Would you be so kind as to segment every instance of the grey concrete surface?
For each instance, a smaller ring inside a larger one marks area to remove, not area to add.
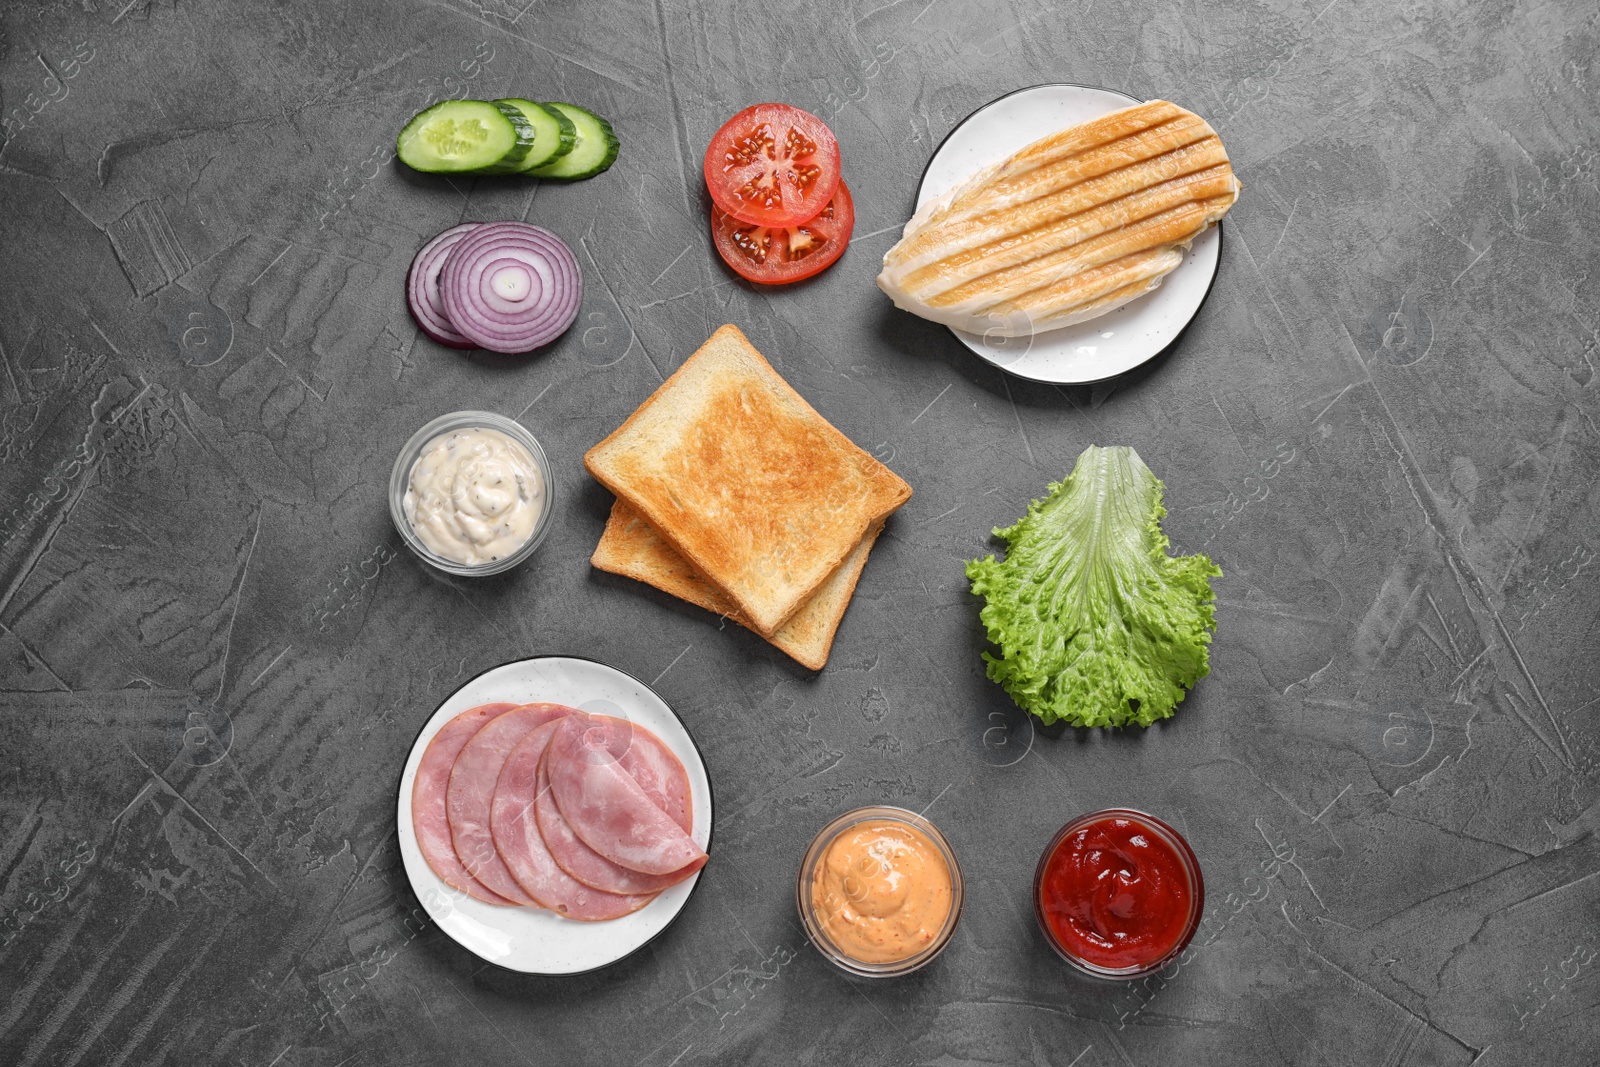
[[[0,1061],[12,1065],[842,1064],[1582,1065],[1600,1060],[1600,666],[1597,661],[1600,296],[1600,23],[1592,3],[1552,2],[862,0],[853,4],[574,3],[563,0],[8,0],[0,25]],[[1104,85],[1193,106],[1223,134],[1243,183],[1211,301],[1169,356],[1116,382],[1060,389],[1003,377],[933,326],[894,311],[871,283],[933,146],[966,113],[1005,91],[1048,80]],[[678,923],[643,953],[598,973],[565,981],[516,976],[480,962],[427,924],[398,864],[393,790],[415,732],[442,698],[483,668],[562,650],[602,658],[657,686],[699,738],[717,791],[715,858]],[[722,322],[738,323],[812,404],[916,488],[873,555],[825,672],[807,673],[741,629],[587,566],[610,501],[579,460]],[[1170,721],[1144,732],[1037,732],[981,670],[982,636],[961,569],[1089,444],[1131,443],[1165,481],[1173,545],[1222,564],[1213,669]],[[1130,986],[1077,979],[1042,944],[1028,906],[1038,850],[1067,817],[1114,803],[1156,811],[1187,833],[1204,866],[1208,908],[1194,951],[1177,973]],[[970,880],[966,917],[948,953],[915,978],[875,984],[836,972],[805,942],[793,911],[794,866],[812,831],[839,810],[873,801],[924,809],[952,837]],[[817,111],[837,130],[859,215],[853,247],[827,275],[791,291],[754,292],[714,259],[698,162],[711,132],[738,107],[772,97]],[[410,557],[388,522],[384,488],[396,449],[427,418],[469,406],[518,417],[552,453],[562,500],[555,530],[530,564],[499,580],[451,580]],[[574,330],[533,358],[464,357],[416,336],[401,287],[414,249],[448,224],[509,218],[550,226],[578,251],[587,295]],[[574,100],[614,117],[624,148],[612,172],[574,186],[417,176],[391,159],[395,130],[420,105],[458,94]]]

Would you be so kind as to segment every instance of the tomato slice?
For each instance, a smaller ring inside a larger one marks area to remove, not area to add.
[[[820,117],[780,102],[749,106],[726,122],[711,140],[704,159],[704,179],[716,207],[744,222],[769,227],[793,226],[816,216],[832,198],[840,180],[840,153],[836,138]]]
[[[841,180],[833,197],[817,216],[793,227],[774,228],[745,223],[713,206],[712,211],[712,229],[718,252],[732,269],[749,281],[765,284],[785,284],[813,276],[834,263],[843,253],[849,242],[854,222],[853,200],[846,184]]]

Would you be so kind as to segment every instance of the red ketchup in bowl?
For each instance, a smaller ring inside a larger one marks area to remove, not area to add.
[[[1186,841],[1174,829],[1154,817],[1129,809],[1110,809],[1083,816],[1065,825],[1044,851],[1035,878],[1036,915],[1047,940],[1069,963],[1096,976],[1132,978],[1158,971],[1183,951],[1193,935],[1203,909],[1203,885],[1199,865]]]

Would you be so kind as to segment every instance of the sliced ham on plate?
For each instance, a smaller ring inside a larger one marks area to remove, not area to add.
[[[608,728],[580,712],[564,718],[554,732],[545,758],[551,793],[563,817],[579,838],[602,856],[622,866],[642,873],[663,875],[703,865],[707,856],[674,818],[656,805],[610,750]]]
[[[568,918],[585,921],[600,921],[616,918],[637,910],[653,899],[654,893],[620,895],[595,889],[572,878],[558,865],[545,844],[534,818],[541,762],[551,738],[561,723],[552,720],[527,733],[507,756],[498,779],[491,808],[491,824],[494,842],[504,863],[525,893],[543,906]]]
[[[412,793],[412,818],[421,854],[432,869],[446,884],[479,900],[495,905],[510,905],[514,902],[492,891],[471,875],[461,863],[454,848],[447,812],[446,794],[453,765],[461,750],[478,730],[491,720],[519,706],[511,703],[490,703],[468,709],[449,721],[431,740],[418,766]]]
[[[594,725],[605,732],[606,747],[654,804],[672,817],[687,834],[693,830],[692,802],[687,771],[680,760],[654,733],[627,720],[610,716],[590,715]]]
[[[703,864],[695,863],[679,871],[664,875],[646,874],[621,866],[595,852],[577,836],[560,812],[549,792],[547,767],[542,763],[538,770],[538,783],[534,814],[540,835],[554,860],[567,874],[588,886],[611,893],[626,894],[655,893],[692,875]]]
[[[492,800],[498,777],[509,753],[527,734],[544,724],[574,713],[564,705],[537,703],[519,706],[490,720],[466,742],[454,762],[446,794],[446,808],[454,849],[463,867],[478,881],[498,895],[519,904],[538,905],[515,880],[495,849],[490,822]]]

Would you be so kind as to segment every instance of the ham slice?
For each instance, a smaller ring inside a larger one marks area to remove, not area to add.
[[[545,758],[551,793],[561,814],[579,838],[597,853],[615,863],[641,873],[666,875],[705,861],[706,855],[675,819],[655,804],[609,749],[608,728],[595,722],[594,717],[578,713],[565,718],[554,732]]]
[[[644,874],[619,865],[597,853],[580,839],[563,817],[549,792],[547,768],[542,762],[538,770],[537,797],[533,814],[540,834],[555,863],[570,876],[590,887],[610,893],[625,894],[656,893],[694,874],[705,863],[703,858],[676,872],[664,875]]]
[[[491,825],[495,845],[506,866],[524,891],[541,905],[568,918],[584,921],[604,921],[634,912],[653,899],[654,892],[624,895],[597,890],[576,880],[563,871],[544,844],[534,816],[539,786],[539,770],[549,741],[560,725],[559,720],[545,723],[525,735],[506,758],[496,785],[491,810]]]
[[[597,728],[604,730],[606,747],[654,804],[673,818],[686,833],[692,832],[692,802],[687,772],[680,760],[653,732],[628,720],[609,716],[590,715]]]
[[[453,765],[461,750],[478,730],[492,719],[519,706],[511,703],[489,703],[464,711],[446,723],[430,742],[418,766],[412,793],[412,818],[419,848],[428,865],[448,886],[484,902],[503,906],[514,903],[489,889],[466,871],[455,851],[447,814],[446,793]]]
[[[454,761],[446,793],[446,809],[454,849],[462,866],[480,883],[502,897],[519,904],[536,905],[536,901],[520,888],[495,849],[490,822],[492,800],[499,774],[512,748],[535,728],[573,713],[573,709],[557,704],[537,703],[518,706],[491,719],[466,742]]]

